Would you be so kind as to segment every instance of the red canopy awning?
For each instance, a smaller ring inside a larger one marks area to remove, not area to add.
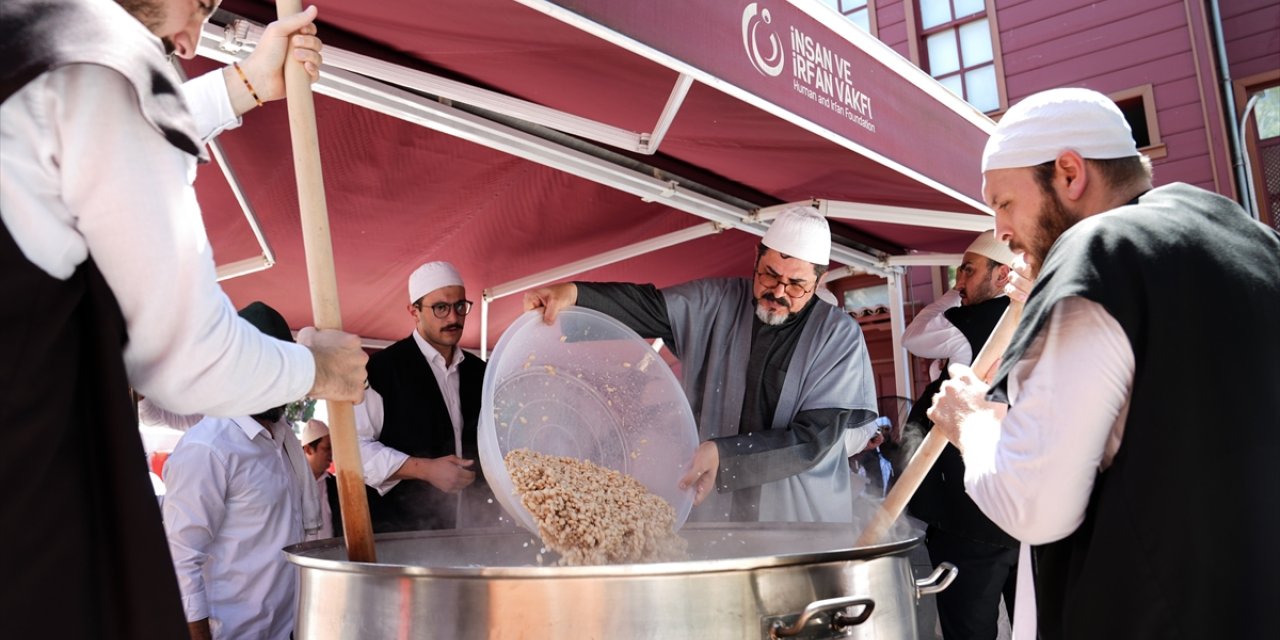
[[[520,116],[452,104],[437,108],[496,123],[550,149],[586,156],[643,180],[675,180],[679,191],[741,210],[814,198],[978,214],[978,158],[991,123],[868,36],[848,31],[857,27],[817,19],[823,7],[802,8],[782,2],[655,0],[647,2],[565,1],[455,0],[362,2],[334,0],[318,3],[328,63],[340,49],[450,79],[631,132],[652,132],[682,74],[694,80],[654,154],[628,150],[522,123]],[[445,259],[459,267],[474,301],[483,290],[615,248],[705,222],[659,200],[652,203],[593,175],[556,168],[488,144],[320,94],[316,109],[345,329],[366,337],[393,340],[408,334],[406,279],[424,260]],[[259,298],[278,308],[295,328],[311,323],[284,104],[275,103],[247,116],[244,126],[219,138],[277,259],[273,268],[222,282],[237,307]],[[651,282],[663,286],[695,278],[749,274],[758,236],[733,229],[582,273],[576,278]],[[225,179],[212,164],[201,169],[196,188],[220,266],[262,253]],[[834,233],[855,249],[896,254],[910,250],[959,251],[973,232],[843,220],[832,223]],[[519,295],[495,300],[488,337],[490,345],[519,311]],[[223,9],[264,24],[273,18],[274,5],[246,0],[226,0]],[[479,346],[479,321],[469,320],[463,345]],[[218,65],[199,59],[187,68],[192,75]]]

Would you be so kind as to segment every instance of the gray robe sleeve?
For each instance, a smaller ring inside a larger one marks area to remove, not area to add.
[[[719,451],[720,468],[717,477],[717,490],[721,492],[732,491],[759,485],[793,476],[812,468],[832,447],[840,444],[846,429],[858,427],[875,418],[875,413],[862,409],[847,409],[830,408],[800,411],[788,426],[740,435],[713,439]]]

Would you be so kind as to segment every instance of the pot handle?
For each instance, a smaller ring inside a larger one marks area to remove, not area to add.
[[[930,575],[925,578],[916,581],[917,598],[927,595],[935,594],[944,590],[958,577],[959,570],[954,564],[947,562],[941,562]]]
[[[796,621],[790,626],[784,627],[784,623],[776,620],[770,630],[770,638],[777,638],[793,637],[799,635],[813,617],[827,611],[862,605],[862,609],[856,616],[848,617],[837,614],[832,616],[831,626],[835,631],[851,626],[855,626],[866,621],[874,610],[875,604],[871,598],[860,596],[847,596],[814,601],[807,605]]]

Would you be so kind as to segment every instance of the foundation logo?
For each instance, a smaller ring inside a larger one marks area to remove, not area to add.
[[[758,3],[752,2],[745,7],[742,18],[742,34],[744,47],[751,63],[761,74],[772,77],[779,76],[783,70],[785,59],[781,41],[775,32],[766,30],[773,20],[768,9],[758,10]],[[766,32],[769,49],[768,55],[762,53],[759,42]],[[762,25],[766,27],[765,31],[761,30]]]

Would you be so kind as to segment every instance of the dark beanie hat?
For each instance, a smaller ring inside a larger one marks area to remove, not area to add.
[[[294,342],[291,332],[285,319],[274,309],[260,301],[255,301],[239,311],[238,315],[260,330],[264,334],[282,341]]]

